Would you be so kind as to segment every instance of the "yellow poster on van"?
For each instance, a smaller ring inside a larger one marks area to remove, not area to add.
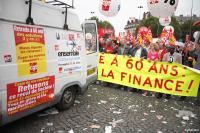
[[[28,75],[44,73],[47,71],[46,57],[45,50],[46,52],[45,47],[44,32],[43,28],[34,27],[26,26],[15,25],[13,26],[15,39],[16,49],[16,60],[18,67],[18,76],[28,76]]]

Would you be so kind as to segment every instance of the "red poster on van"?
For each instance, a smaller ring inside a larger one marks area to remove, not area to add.
[[[55,80],[55,76],[49,76],[45,77],[36,79],[19,82],[7,84],[7,114],[10,116],[15,114],[32,108],[36,106],[50,101],[53,100],[54,96]]]
[[[45,37],[44,29],[39,27],[31,26],[13,25],[14,34],[16,47],[16,60],[18,67],[18,76],[27,76],[29,75],[43,73],[47,72],[46,52],[45,43]]]

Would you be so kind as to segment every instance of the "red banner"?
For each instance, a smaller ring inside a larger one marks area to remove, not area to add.
[[[17,113],[25,110],[30,109],[36,106],[49,101],[53,100],[54,96],[55,78],[55,76],[49,76],[47,77],[46,77],[30,80],[19,82],[7,84],[7,112],[9,116],[13,115]]]
[[[14,29],[15,41],[16,45],[22,44],[23,43],[34,42],[38,43],[45,44],[44,37],[44,32],[43,28],[32,27],[26,26],[14,25],[13,28]]]

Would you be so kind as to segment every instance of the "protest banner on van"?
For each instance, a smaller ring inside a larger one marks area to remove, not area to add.
[[[76,72],[76,73],[81,71],[82,70],[81,55],[80,50],[81,52],[80,34],[78,34],[71,32],[65,33],[67,32],[57,32],[57,34],[59,37],[59,38],[57,37],[57,41],[56,46],[58,48],[54,50],[57,51],[58,59],[58,65],[59,73],[64,73],[71,74]]]
[[[46,64],[46,56],[45,51],[46,53],[45,47],[44,32],[43,28],[41,28],[26,26],[14,25],[13,27],[15,40],[16,46],[16,61],[18,65],[18,76],[25,76],[33,74],[44,73],[47,71]]]
[[[53,100],[54,96],[55,80],[55,76],[49,76],[47,77],[46,77],[30,80],[13,83],[7,84],[7,112],[9,116],[13,115],[17,113],[25,110],[30,109],[36,106],[49,101]]]
[[[98,75],[98,79],[104,81],[118,84],[136,88],[151,91],[182,96],[197,96],[197,92],[200,80],[200,74],[195,72],[191,70],[186,67],[176,63],[160,62],[156,62],[144,60],[136,58],[130,58],[126,56],[119,55],[105,54],[99,54]]]

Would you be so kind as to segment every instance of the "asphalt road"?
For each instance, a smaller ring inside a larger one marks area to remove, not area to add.
[[[125,91],[118,89],[115,87],[104,87],[100,85],[91,85],[86,93],[82,96],[78,96],[75,103],[73,107],[68,110],[59,113],[56,109],[53,109],[53,114],[42,116],[45,111],[41,111],[0,128],[0,133],[42,133],[40,132],[49,133],[68,133],[71,129],[71,133],[105,133],[105,128],[110,130],[111,129],[113,133],[174,133],[200,132],[200,107],[193,104],[195,98],[188,98],[184,101],[178,101],[178,97],[173,96],[171,99],[167,100],[163,98],[161,99],[157,99],[154,97],[145,97],[138,93]]]

